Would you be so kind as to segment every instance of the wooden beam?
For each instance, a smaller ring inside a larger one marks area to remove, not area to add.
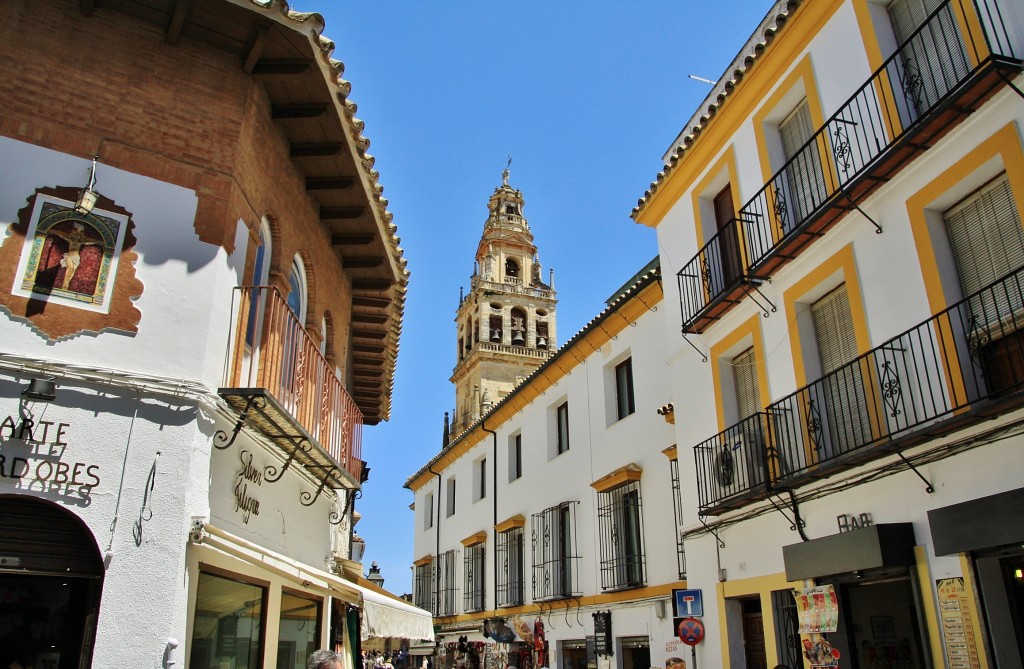
[[[381,388],[381,382],[365,381],[355,380],[352,387],[374,391],[379,391]]]
[[[259,63],[259,59],[262,54],[268,40],[273,24],[266,21],[261,21],[256,27],[255,31],[250,35],[245,48],[242,64],[243,71],[250,74],[255,74],[255,70]]]
[[[329,157],[334,156],[340,153],[343,145],[339,142],[321,142],[319,143],[298,143],[290,145],[290,155],[292,158],[303,157]]]
[[[354,291],[385,291],[391,288],[393,284],[393,282],[389,280],[369,279],[358,279],[353,281],[353,285],[352,287]]]
[[[380,340],[386,338],[387,332],[383,331],[360,329],[354,329],[352,332],[353,337],[363,339],[369,339]]]
[[[381,378],[384,374],[383,370],[377,369],[354,369],[352,372],[354,376],[359,377],[376,378]]]
[[[332,234],[332,246],[344,246],[367,245],[372,243],[375,239],[375,235],[371,233],[365,234]]]
[[[357,344],[352,347],[353,352],[372,354],[382,354],[386,351],[384,346],[361,344]]]
[[[272,104],[271,115],[273,120],[294,119],[306,119],[317,118],[324,115],[328,109],[328,105],[323,103],[307,103],[303,104]]]
[[[345,269],[367,269],[379,267],[384,263],[384,258],[380,256],[372,256],[370,257],[345,257],[343,262]]]
[[[350,188],[354,185],[355,179],[351,177],[334,177],[318,178],[312,177],[306,179],[306,189],[318,191],[327,190],[342,190]]]
[[[266,60],[257,60],[253,66],[251,72],[253,76],[274,77],[302,75],[311,70],[312,62],[308,60],[298,59],[268,59]]]
[[[355,296],[352,301],[353,306],[358,306],[372,308],[379,308],[383,309],[389,307],[392,303],[390,299],[385,298],[365,297]]]
[[[350,220],[358,218],[366,212],[366,207],[338,207],[334,208],[320,208],[320,220]]]
[[[385,324],[389,319],[387,315],[372,313],[354,312],[351,317],[351,321],[356,322],[374,324]]]
[[[177,0],[169,22],[166,29],[165,42],[170,45],[177,45],[190,8],[191,0]]]
[[[379,366],[383,364],[383,359],[363,357],[364,356],[353,356],[353,361],[357,363],[369,365],[375,365]]]

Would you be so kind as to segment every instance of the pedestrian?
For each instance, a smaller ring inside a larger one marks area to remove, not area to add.
[[[324,649],[316,651],[309,656],[307,663],[307,669],[343,669],[342,658],[337,652],[331,650]]]

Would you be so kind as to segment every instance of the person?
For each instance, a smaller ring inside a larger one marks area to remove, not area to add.
[[[75,223],[71,233],[67,233],[54,229],[51,233],[67,242],[68,250],[61,259],[60,264],[65,270],[62,288],[68,291],[72,280],[81,263],[80,252],[83,246],[100,245],[102,241],[91,240],[85,233],[83,224]]]
[[[313,652],[309,657],[307,663],[307,669],[343,669],[342,658],[337,652],[331,650],[324,649]]]

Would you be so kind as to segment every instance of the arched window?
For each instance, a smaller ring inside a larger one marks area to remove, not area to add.
[[[520,267],[516,260],[512,258],[507,258],[505,264],[505,274],[506,280],[511,279],[518,279],[520,275]]]
[[[305,269],[300,255],[296,255],[293,261],[289,278],[289,292],[287,298],[288,305],[301,324],[305,324],[306,320],[307,298],[307,285]]]
[[[268,281],[269,263],[271,256],[271,234],[268,222],[264,217],[261,223],[258,234],[258,245],[256,249],[249,285],[254,286],[266,285]],[[251,348],[257,339],[261,315],[261,306],[266,295],[253,290],[250,297],[249,315],[246,330],[246,345]]]
[[[525,346],[526,342],[526,314],[520,309],[514,307],[511,311],[511,343],[515,346]]]

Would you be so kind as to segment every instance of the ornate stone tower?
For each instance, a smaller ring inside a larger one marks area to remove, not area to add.
[[[529,225],[523,214],[524,202],[522,192],[509,186],[509,169],[503,171],[503,182],[491,195],[488,205],[489,213],[477,251],[469,295],[461,297],[455,320],[457,325],[457,361],[451,379],[456,388],[456,405],[451,427],[451,434],[458,435],[505,396],[523,379],[550,357],[556,348],[556,300],[551,270],[548,284],[541,282],[541,268]]]

